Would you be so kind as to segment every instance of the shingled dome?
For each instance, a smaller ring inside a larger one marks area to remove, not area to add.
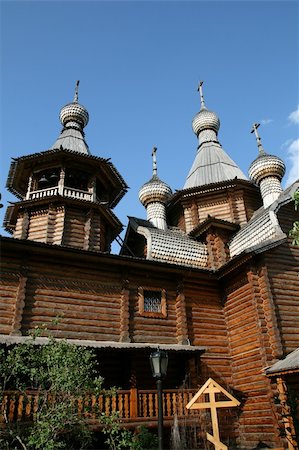
[[[265,154],[261,154],[252,162],[249,168],[249,175],[251,180],[257,184],[259,184],[262,179],[273,176],[278,178],[280,181],[283,177],[285,172],[285,165],[283,161],[279,157],[272,155]]]
[[[63,126],[65,126],[69,122],[74,122],[80,125],[83,129],[88,123],[89,119],[89,115],[87,109],[83,106],[81,105],[77,102],[73,102],[66,105],[61,109],[60,114],[60,120]]]
[[[193,119],[192,124],[192,128],[197,137],[201,131],[211,129],[218,133],[220,126],[220,121],[218,117],[214,112],[210,111],[204,107],[197,113]]]
[[[148,204],[152,202],[159,202],[165,204],[168,200],[172,194],[171,188],[164,182],[159,179],[157,175],[153,175],[150,181],[149,181],[142,186],[139,192],[139,199],[143,205],[143,206],[147,207]]]

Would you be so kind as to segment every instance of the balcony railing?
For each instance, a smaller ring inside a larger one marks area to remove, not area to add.
[[[54,196],[58,194],[58,186],[54,187],[53,187],[45,189],[33,191],[29,192],[29,196],[28,199],[30,200],[34,200],[43,198],[51,196]]]
[[[29,192],[28,195],[28,199],[31,200],[41,199],[46,197],[53,196],[60,194],[63,196],[72,198],[85,200],[92,201],[93,197],[93,194],[89,192],[81,190],[68,187],[63,187],[62,191],[62,195],[58,186],[54,187],[48,188]]]
[[[107,415],[117,411],[123,422],[145,422],[156,421],[158,416],[158,399],[156,390],[142,390],[133,389],[129,390],[119,390],[116,395],[109,395],[101,394],[97,396],[93,395],[89,395],[83,396],[77,400],[78,415],[86,417],[91,423],[95,423],[98,419],[99,415],[104,412]],[[33,391],[29,391],[24,394],[17,391],[5,391],[3,397],[2,406],[0,412],[0,423],[17,421],[22,422],[31,421],[34,413],[38,411],[39,398],[39,394]],[[189,419],[195,419],[198,415],[198,411],[194,410],[187,410],[186,406],[197,390],[163,390],[163,403],[164,421],[172,420],[175,415]]]

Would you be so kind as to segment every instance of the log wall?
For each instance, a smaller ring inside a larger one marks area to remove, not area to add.
[[[47,242],[48,217],[49,213],[48,208],[45,209],[40,209],[35,211],[31,211],[29,215],[30,219],[29,220],[27,234],[27,239],[42,242]]]
[[[0,284],[0,334],[7,334],[11,333],[13,321],[16,301],[19,283],[19,278],[18,274],[14,273],[3,273],[1,277]]]
[[[76,248],[84,248],[85,232],[85,224],[86,218],[84,210],[67,209],[66,212],[64,229],[63,242],[64,245]]]
[[[232,279],[226,287],[225,315],[226,319],[231,359],[233,385],[243,398],[242,413],[239,419],[239,445],[243,448],[253,449],[259,441],[266,442],[274,446],[279,446],[280,440],[278,433],[277,411],[274,404],[271,384],[264,373],[264,369],[275,361],[274,356],[279,353],[279,335],[275,335],[275,325],[269,316],[271,307],[268,303],[272,301],[264,295],[267,282],[267,274],[262,268],[258,270],[253,267],[248,267],[246,271]]]
[[[57,245],[65,245],[71,247],[87,250],[100,251],[106,251],[110,249],[110,234],[106,222],[97,210],[63,205],[58,203],[56,204],[49,203],[49,205],[45,206],[40,209],[31,211],[23,210],[19,212],[14,232],[14,237],[18,239],[25,239]]]
[[[248,192],[244,189],[231,186],[220,191],[207,193],[190,198],[184,199],[183,203],[184,209],[184,215],[185,223],[183,227],[181,225],[181,219],[177,219],[179,226],[189,232],[201,222],[205,220],[209,215],[216,218],[229,221],[243,225],[250,219],[253,213],[260,205],[259,199],[256,192]]]
[[[288,238],[288,242],[274,249],[267,253],[265,260],[268,270],[272,294],[275,305],[282,342],[283,354],[284,356],[299,347],[299,252],[299,246],[292,246],[292,239]],[[287,234],[291,228],[295,219],[299,220],[297,213],[297,218],[292,204],[282,208],[279,212],[279,219],[284,232]]]
[[[206,347],[206,351],[201,358],[201,369],[200,382],[205,382],[207,378],[212,377],[219,381],[227,383],[231,382],[231,374],[229,356],[229,349],[227,343],[227,335],[225,319],[219,290],[215,283],[205,281],[200,286],[185,284],[185,294],[188,334],[191,344]]]

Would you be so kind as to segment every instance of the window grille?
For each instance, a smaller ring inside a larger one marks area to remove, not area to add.
[[[144,290],[144,312],[150,312],[161,313],[162,311],[162,299],[161,292],[159,291]]]
[[[165,289],[158,289],[154,288],[154,289],[149,288],[149,289],[142,287],[138,287],[138,304],[139,314],[143,315],[146,317],[167,318],[166,292]]]

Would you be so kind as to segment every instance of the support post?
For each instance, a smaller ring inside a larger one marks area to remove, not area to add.
[[[159,450],[163,450],[163,407],[162,388],[162,381],[161,379],[157,379],[157,383],[158,403],[158,448]]]

